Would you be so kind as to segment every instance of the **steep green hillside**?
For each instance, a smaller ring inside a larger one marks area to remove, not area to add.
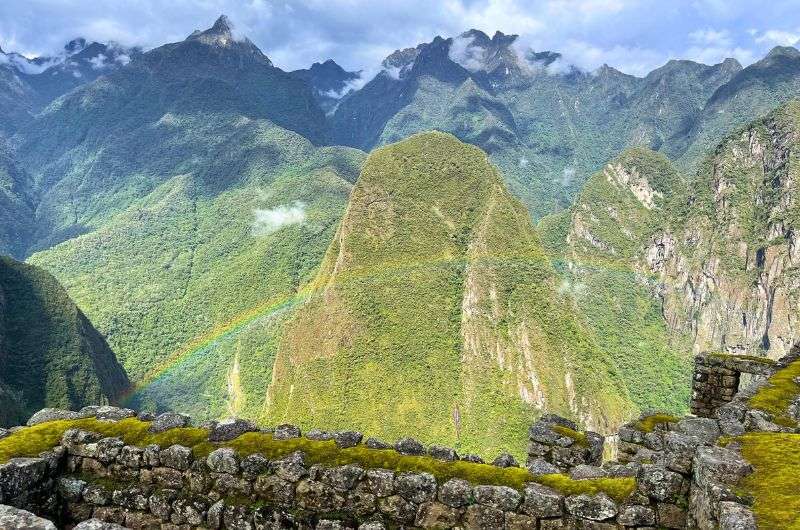
[[[51,105],[17,135],[19,163],[29,171],[41,196],[37,206],[37,229],[29,246],[32,252],[101,227],[112,217],[177,175],[202,172],[204,193],[214,194],[236,182],[241,161],[231,156],[220,173],[209,173],[204,165],[208,149],[218,148],[226,136],[219,138],[209,129],[221,120],[242,117],[239,125],[244,126],[251,120],[267,120],[283,128],[295,131],[313,141],[320,141],[325,135],[325,118],[306,84],[277,68],[249,40],[235,40],[226,19],[222,16],[212,28],[192,35],[184,41],[162,46],[135,58],[128,66],[72,92]],[[181,121],[194,120],[200,127],[191,128]]]
[[[232,368],[237,350],[241,352],[241,371],[248,407],[238,413],[260,411],[264,389],[269,381],[272,350],[267,346],[272,329],[269,310],[247,328],[218,340],[217,334],[250,318],[253,308],[285,301],[314,272],[332,236],[361,162],[361,152],[339,148],[316,148],[300,136],[261,120],[251,120],[241,116],[185,116],[175,116],[166,131],[174,153],[184,153],[185,159],[164,159],[163,144],[152,145],[142,158],[155,166],[178,165],[165,173],[172,177],[91,232],[34,255],[29,260],[46,268],[58,277],[105,335],[135,382],[143,385],[138,395],[142,402],[188,411],[201,417],[217,417],[226,411],[226,373]],[[206,336],[213,337],[213,343],[197,349]],[[183,173],[177,168],[191,164],[195,171]]]
[[[35,94],[33,89],[20,79],[17,71],[9,65],[4,63],[3,58],[5,54],[0,48],[0,137],[10,136],[20,127],[29,121],[32,117],[33,109],[35,105]]]
[[[544,410],[577,417],[588,426],[603,430],[612,428],[633,412],[615,367],[572,317],[572,308],[558,290],[558,281],[525,209],[506,190],[501,177],[482,151],[443,133],[425,133],[374,151],[366,161],[334,240],[314,281],[304,291],[309,297],[292,318],[280,343],[268,395],[266,421],[291,421],[322,428],[357,428],[391,440],[412,432],[427,441],[452,444],[462,450],[500,451],[523,448],[528,423]]]
[[[565,288],[572,290],[583,315],[595,330],[597,339],[616,360],[639,407],[674,408],[689,390],[683,387],[668,391],[687,369],[684,352],[714,351],[781,358],[800,340],[800,323],[796,311],[799,289],[800,254],[797,239],[800,210],[796,189],[799,174],[800,102],[794,99],[725,138],[699,165],[694,177],[683,181],[660,155],[639,150],[628,152],[590,179],[573,207],[567,212],[544,219],[540,225],[550,253],[562,259]],[[644,381],[661,381],[664,389],[654,392]]]
[[[39,57],[31,59],[17,53],[7,53],[0,49],[0,137],[11,136],[19,129],[31,121],[34,115],[58,97],[81,85],[92,81],[119,68],[141,53],[140,49],[123,47],[115,43],[102,44],[95,42],[87,43],[85,39],[74,39],[65,46],[63,52],[56,57]]]
[[[685,135],[675,138],[667,152],[673,157],[679,158],[681,164],[693,171],[705,157],[725,136],[752,121],[759,118],[791,99],[800,96],[800,51],[791,47],[776,47],[763,59],[749,66],[732,77],[729,82],[720,86],[708,100],[701,113],[695,117]]]
[[[648,270],[644,249],[650,244],[651,238],[674,219],[678,220],[687,214],[686,183],[663,155],[641,148],[626,151],[589,179],[570,210],[544,219],[539,225],[548,249],[555,259],[562,277],[562,289],[574,299],[576,311],[584,319],[597,342],[616,363],[634,402],[640,409],[685,412],[688,402],[691,359],[689,343],[681,336],[672,336],[662,314],[657,272]]]
[[[0,425],[13,425],[23,421],[34,412],[46,406],[76,409],[89,404],[107,403],[116,400],[129,387],[127,376],[103,338],[93,327],[54,278],[39,268],[0,257],[0,406]]]

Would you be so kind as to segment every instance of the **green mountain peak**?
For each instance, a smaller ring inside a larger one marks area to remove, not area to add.
[[[267,400],[267,421],[291,421],[323,428],[358,428],[367,433],[391,439],[412,431],[429,441],[452,444],[464,450],[517,450],[527,431],[524,426],[543,411],[559,411],[579,418],[588,426],[605,431],[630,413],[630,407],[606,363],[571,315],[567,300],[559,294],[557,279],[524,207],[507,192],[500,174],[482,151],[443,132],[426,132],[373,151],[365,163],[341,223],[315,279],[308,287],[309,298],[289,323],[280,343]]]

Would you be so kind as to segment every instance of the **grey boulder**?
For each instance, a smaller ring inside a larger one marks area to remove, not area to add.
[[[0,505],[0,528],[10,530],[56,530],[56,526],[50,521],[37,516],[30,512],[9,506],[5,505]]]
[[[190,419],[187,415],[171,412],[167,412],[157,416],[152,422],[150,426],[149,431],[153,433],[160,433],[171,429],[187,427],[190,423]]]
[[[209,427],[209,441],[214,442],[222,442],[232,440],[247,432],[259,431],[257,425],[251,421],[234,418],[227,419],[211,423]]]

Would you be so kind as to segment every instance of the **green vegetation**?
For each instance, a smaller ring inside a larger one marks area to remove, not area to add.
[[[713,151],[721,140],[731,133],[771,111],[800,94],[800,56],[795,48],[783,47],[776,47],[767,56],[735,74],[709,98],[702,112],[697,115],[691,129],[682,141],[675,142],[669,150],[669,154],[674,157],[680,157],[679,163],[688,170],[700,165],[709,152]]]
[[[574,430],[564,426],[558,425],[554,425],[551,429],[555,432],[562,435],[573,439],[578,446],[587,447],[589,446],[588,440],[585,433]]]
[[[34,201],[31,196],[31,184],[28,174],[20,168],[5,140],[0,133],[0,254],[21,258],[25,251],[25,243],[30,237],[33,230],[34,213],[33,208]]]
[[[574,310],[585,322],[594,339],[615,365],[619,384],[625,387],[639,410],[663,410],[677,414],[686,412],[689,399],[689,383],[691,375],[691,350],[681,336],[676,336],[667,328],[662,311],[661,300],[654,294],[658,280],[643,273],[639,258],[644,246],[662,226],[667,215],[680,212],[686,184],[664,156],[643,148],[628,150],[610,162],[608,167],[590,177],[571,209],[543,219],[539,225],[543,239],[561,277],[560,290],[572,299]]]
[[[756,362],[770,366],[774,366],[777,362],[774,360],[766,357],[762,357],[747,355],[738,355],[726,354],[718,352],[707,354],[711,357],[723,360],[728,359],[734,359],[751,361]]]
[[[785,199],[793,194],[793,183],[799,172],[794,140],[786,143],[783,138],[794,138],[800,124],[800,103],[794,100],[729,135],[702,162],[689,187],[690,191],[685,203],[692,205],[688,211],[672,214],[665,225],[672,237],[674,268],[679,262],[685,278],[698,278],[713,263],[713,281],[720,287],[700,305],[693,303],[687,295],[689,286],[681,283],[678,270],[666,271],[665,283],[678,286],[664,290],[665,311],[672,315],[685,315],[677,325],[683,329],[691,318],[696,328],[693,347],[699,351],[717,350],[727,346],[743,347],[751,356],[776,358],[787,352],[788,343],[773,344],[775,330],[784,328],[795,316],[791,305],[776,304],[768,293],[777,292],[788,300],[796,299],[797,293],[791,282],[797,270],[791,265],[791,246],[785,235],[796,233],[800,222],[800,204]],[[770,313],[770,327],[748,331],[752,316],[768,309]],[[775,167],[765,161],[775,157],[786,157],[786,163]],[[765,268],[780,267],[781,274],[765,275]]]
[[[653,432],[657,424],[658,425],[677,422],[681,419],[673,415],[663,414],[652,414],[638,420],[635,424],[635,428],[645,433]]]
[[[789,416],[788,408],[794,398],[800,396],[800,384],[794,381],[800,376],[800,360],[793,362],[770,377],[766,386],[762,387],[749,401],[749,405],[754,408],[765,411],[773,416],[773,421],[777,424],[793,428],[797,427],[797,421]]]
[[[165,140],[154,140],[150,146],[159,151],[164,142],[180,143],[187,159],[178,161],[177,175],[133,203],[92,232],[31,256],[30,261],[42,266],[57,276],[107,339],[139,389],[131,404],[151,409],[154,403],[166,408],[176,408],[200,419],[234,413],[255,418],[261,414],[265,391],[270,381],[275,342],[292,304],[286,304],[315,271],[334,232],[361,161],[361,154],[349,149],[313,147],[306,139],[262,121],[196,115],[176,118],[179,125],[170,126]],[[232,370],[237,353],[243,398],[235,411],[228,412],[227,374]],[[287,211],[300,212],[297,221],[283,225],[258,221],[259,212],[280,216]],[[164,155],[156,151],[143,157],[150,165],[165,164]],[[199,172],[184,173],[179,166],[190,162]],[[252,319],[254,307],[266,310]],[[139,162],[128,160],[131,172]],[[225,188],[212,193],[206,186]],[[250,319],[245,327],[238,327],[242,319]]]
[[[285,440],[275,440],[270,433],[246,433],[227,443],[211,443],[207,441],[208,431],[197,428],[174,429],[158,434],[148,433],[150,423],[131,418],[117,422],[106,422],[93,419],[59,420],[28,427],[0,440],[0,465],[15,457],[34,456],[57,445],[66,429],[76,428],[97,432],[105,436],[120,437],[126,444],[140,446],[156,444],[163,448],[176,444],[192,448],[196,457],[203,458],[218,447],[232,447],[241,457],[259,452],[272,461],[298,451],[304,451],[310,465],[319,464],[331,467],[355,463],[367,469],[382,468],[399,472],[410,471],[432,473],[440,484],[452,478],[461,478],[476,484],[503,485],[522,490],[526,482],[535,481],[558,490],[566,495],[605,492],[620,502],[629,496],[636,486],[633,478],[574,480],[565,475],[544,475],[535,477],[523,468],[505,468],[462,461],[445,462],[426,456],[412,456],[402,455],[393,450],[370,449],[363,445],[339,450],[334,441],[314,441],[303,437]]]
[[[488,453],[506,451],[521,457],[528,425],[544,410],[572,416],[579,410],[591,428],[608,431],[623,422],[632,411],[611,364],[572,317],[572,308],[557,289],[557,280],[525,210],[506,192],[499,174],[480,150],[443,133],[424,133],[372,152],[354,189],[345,216],[315,280],[309,285],[310,297],[293,316],[279,346],[268,398],[267,423],[289,422],[332,430],[354,427],[392,441],[411,431],[427,442],[449,444],[461,451]],[[581,407],[572,406],[570,395],[581,396]]]
[[[56,446],[66,430],[73,428],[96,432],[107,437],[119,437],[128,445],[144,446],[150,444],[156,444],[164,448],[174,444],[180,444],[191,448],[207,441],[208,431],[197,428],[184,428],[174,429],[158,434],[148,433],[150,423],[141,421],[135,418],[130,418],[115,422],[104,421],[90,418],[72,420],[59,420],[42,423],[31,427],[26,427],[0,440],[0,464],[7,462],[10,458],[35,456]]]
[[[129,386],[127,376],[103,338],[92,326],[55,279],[42,269],[0,256],[0,406],[0,425],[18,425],[39,409],[46,407],[79,408],[85,405],[115,401]]]
[[[130,403],[141,408],[179,408],[199,419],[231,414],[257,418],[261,413],[277,339],[300,286],[312,277],[337,226],[364,155],[356,149],[314,146],[326,137],[325,118],[304,82],[276,68],[251,43],[226,37],[223,20],[203,36],[156,48],[96,82],[84,85],[53,103],[17,133],[15,160],[0,152],[0,251],[22,256],[55,275],[114,350],[138,389]],[[16,228],[26,218],[11,207],[3,192],[37,214],[32,226]]]
[[[764,433],[748,433],[730,440],[741,445],[741,454],[754,467],[754,472],[743,479],[738,486],[742,493],[754,499],[753,510],[757,520],[758,527],[767,530],[800,530],[800,520],[796,517],[800,510],[800,491],[797,486],[797,478],[800,474],[800,434]]]

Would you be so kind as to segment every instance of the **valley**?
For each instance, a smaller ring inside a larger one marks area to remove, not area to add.
[[[685,413],[692,355],[710,351],[780,358],[797,342],[794,195],[800,52],[783,46],[744,67],[734,58],[711,65],[675,59],[639,78],[605,65],[590,73],[572,65],[558,52],[522,49],[518,36],[472,30],[453,37],[441,37],[389,54],[372,79],[328,61],[285,72],[223,16],[208,29],[148,50],[76,40],[48,64],[3,51],[0,92],[0,252],[52,274],[118,361],[129,380],[101,393],[138,409],[183,411],[200,420],[236,415],[268,424],[293,422],[307,428],[360,429],[391,438],[414,429],[425,443],[444,442],[465,451],[519,451],[527,423],[548,410],[574,418],[584,427],[608,433],[644,411]],[[71,401],[42,391],[40,405],[73,406],[100,398],[90,390]]]

